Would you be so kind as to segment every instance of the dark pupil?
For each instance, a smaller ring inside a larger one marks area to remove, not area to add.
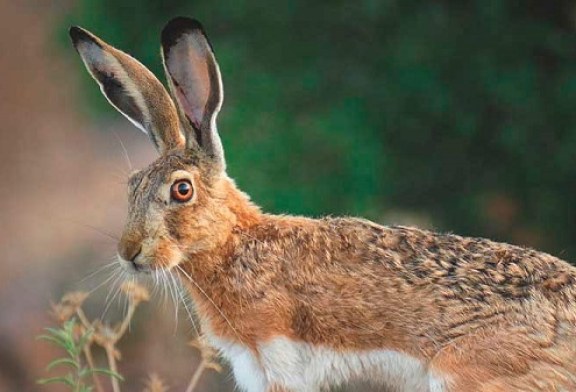
[[[180,183],[177,188],[179,194],[183,195],[187,195],[189,191],[189,184],[185,183]]]

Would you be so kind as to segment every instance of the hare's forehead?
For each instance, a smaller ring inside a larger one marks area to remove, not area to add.
[[[129,191],[132,193],[146,193],[152,189],[156,188],[166,181],[167,176],[165,171],[153,170],[147,168],[142,170],[132,173],[129,178],[128,183]]]
[[[193,172],[196,170],[196,163],[185,157],[175,156],[170,156],[166,157],[162,157],[144,169],[133,172],[129,177],[128,184],[131,192],[142,192],[155,189],[170,181],[173,173],[182,171]]]

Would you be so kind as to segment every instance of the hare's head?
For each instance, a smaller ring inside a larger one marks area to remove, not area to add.
[[[119,255],[129,269],[146,271],[151,269],[172,267],[196,254],[213,250],[222,244],[237,223],[233,198],[238,204],[243,198],[226,175],[223,149],[216,127],[216,119],[223,100],[223,90],[219,68],[202,26],[196,21],[188,18],[176,18],[167,24],[162,33],[162,55],[169,86],[176,104],[156,77],[138,61],[125,53],[114,48],[87,31],[77,27],[71,27],[70,34],[74,45],[90,73],[109,102],[136,126],[148,134],[161,156],[148,167],[132,174],[128,180],[129,214],[119,246]]]

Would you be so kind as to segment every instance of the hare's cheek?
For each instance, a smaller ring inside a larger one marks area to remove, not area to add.
[[[180,228],[184,225],[180,220],[181,220],[177,215],[172,213],[167,215],[165,219],[165,223],[166,229],[171,238],[177,241],[182,241],[184,238]]]
[[[158,268],[170,269],[174,267],[180,263],[183,259],[183,255],[178,246],[171,241],[166,239],[162,239],[157,242],[156,248],[156,255],[155,260]]]
[[[167,234],[176,242],[183,244],[187,244],[194,241],[194,235],[199,225],[195,209],[191,206],[181,206],[178,208],[173,209],[164,215],[164,224]]]

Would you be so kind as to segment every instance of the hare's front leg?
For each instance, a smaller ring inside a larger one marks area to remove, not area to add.
[[[261,364],[251,352],[247,351],[236,356],[228,357],[231,364],[235,379],[240,390],[244,392],[318,392],[318,389],[307,385],[302,385],[302,382],[293,382],[281,374],[285,372],[291,374],[291,378],[298,380],[304,379],[297,371],[291,372],[287,367],[281,368],[264,369]],[[286,382],[296,385],[286,385]]]
[[[265,373],[256,356],[250,349],[241,345],[233,344],[218,344],[217,346],[220,350],[223,357],[230,362],[236,383],[239,389],[244,392],[268,392],[275,390],[269,388]]]

